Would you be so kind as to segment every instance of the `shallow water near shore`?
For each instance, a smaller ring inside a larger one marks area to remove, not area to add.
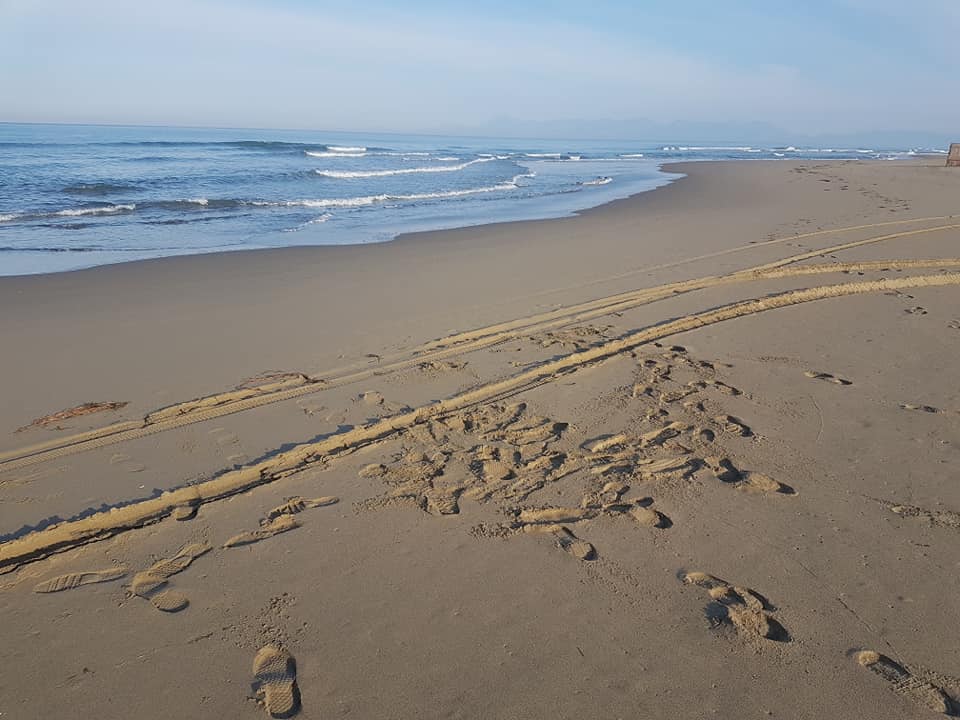
[[[673,160],[802,157],[894,159],[910,155],[910,150],[880,151],[869,148],[773,148],[726,145],[676,145],[623,141],[573,141],[406,135],[372,135],[314,131],[239,130],[142,127],[0,124],[0,276],[61,271],[140,259],[240,249],[382,242],[404,232],[440,229],[504,221],[558,217],[661,186],[679,176],[661,172],[660,163]]]

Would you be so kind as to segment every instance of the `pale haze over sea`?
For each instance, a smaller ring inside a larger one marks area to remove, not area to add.
[[[918,151],[942,151],[960,123],[960,95],[951,92],[951,69],[960,65],[960,10],[947,0],[922,0],[907,7],[887,0],[821,0],[792,7],[755,2],[717,3],[572,2],[484,3],[482,7],[461,7],[425,0],[399,5],[375,0],[358,5],[288,0],[273,3],[172,0],[159,6],[99,0],[78,4],[52,0],[11,0],[0,7],[0,275],[45,272],[151,257],[228,249],[383,241],[403,232],[507,220],[560,216],[669,182],[657,166],[665,160],[843,157],[897,159]],[[296,131],[212,129],[221,128],[316,128]]]

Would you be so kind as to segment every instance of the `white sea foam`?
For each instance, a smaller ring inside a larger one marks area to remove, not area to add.
[[[332,152],[349,153],[353,153],[366,152],[368,148],[360,146],[345,146],[327,145],[327,150]]]
[[[205,198],[194,198],[192,199],[188,199],[183,202],[204,206],[206,206],[209,204],[209,200]]]
[[[382,194],[349,198],[311,199],[284,201],[254,201],[249,204],[259,206],[275,206],[321,208],[342,207],[362,207],[387,202],[416,201],[420,200],[441,199],[505,191],[516,189],[520,178],[533,177],[529,174],[522,174],[514,177],[511,181],[489,186],[467,189],[428,193],[404,194],[393,195],[389,194]]]
[[[15,213],[9,214],[0,214],[0,222],[6,222],[17,219],[19,217],[21,217],[21,214]]]
[[[116,205],[105,207],[89,208],[67,209],[51,213],[52,216],[64,216],[71,217],[75,216],[102,215],[112,214],[135,210],[136,204],[127,204],[125,205]]]
[[[448,165],[382,170],[360,171],[349,171],[315,170],[318,175],[338,179],[346,179],[382,177],[411,174],[451,172],[460,171],[474,164],[488,162],[494,159],[485,157],[454,165]]]
[[[581,182],[580,184],[586,186],[596,186],[605,185],[611,183],[613,179],[608,176],[603,177],[599,177],[591,180]]]
[[[319,151],[304,151],[307,156],[322,158],[355,158],[364,157],[368,154],[365,152],[341,152]]]
[[[326,222],[334,216],[331,214],[326,212],[321,215],[298,226],[293,228],[287,228],[282,231],[284,232],[296,232],[310,225],[321,224]]]
[[[642,158],[646,156],[642,153],[625,153],[627,154],[622,154],[621,157],[626,158]]]
[[[536,158],[560,158],[562,154],[558,152],[556,153],[525,153],[525,157]]]
[[[756,151],[750,146],[679,146],[672,149],[682,151],[692,151],[696,152],[701,151],[728,151],[751,152]]]

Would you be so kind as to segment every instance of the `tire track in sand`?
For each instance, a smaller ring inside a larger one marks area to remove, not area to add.
[[[868,261],[857,263],[838,263],[785,269],[786,265],[838,251],[913,235],[960,228],[960,223],[889,234],[795,255],[770,263],[721,276],[711,276],[613,295],[560,309],[494,325],[432,341],[406,352],[384,359],[376,366],[359,369],[355,366],[332,370],[312,376],[294,374],[279,382],[217,394],[169,406],[149,414],[141,421],[129,421],[0,453],[0,471],[19,469],[61,457],[135,439],[278,402],[365,380],[371,377],[405,370],[427,361],[434,361],[478,350],[513,339],[522,332],[540,332],[626,310],[684,293],[724,284],[784,278],[809,274],[958,266],[960,259]],[[852,231],[874,226],[867,225],[813,233],[746,246],[742,249],[814,235]],[[928,221],[940,218],[925,218],[909,221],[895,221],[878,225]]]
[[[159,521],[185,503],[206,503],[228,497],[277,480],[309,466],[381,442],[402,431],[436,418],[514,394],[551,381],[568,373],[662,338],[729,320],[813,301],[897,289],[960,285],[960,272],[876,281],[867,281],[814,287],[733,303],[638,330],[600,345],[550,361],[510,377],[481,386],[438,402],[311,442],[301,444],[259,463],[226,472],[208,481],[166,492],[157,497],[101,512],[26,535],[0,545],[0,570],[6,570],[59,551],[108,537],[123,531]]]

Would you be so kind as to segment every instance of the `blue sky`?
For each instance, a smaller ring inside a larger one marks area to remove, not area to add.
[[[161,3],[113,0],[0,0],[0,121],[136,123],[334,129],[369,131],[608,135],[709,124],[746,137],[769,125],[797,134],[854,134],[893,130],[960,135],[960,41],[959,0],[809,0],[805,3],[755,0],[649,2],[601,0],[442,2],[435,0],[336,2],[225,0],[165,0]]]

